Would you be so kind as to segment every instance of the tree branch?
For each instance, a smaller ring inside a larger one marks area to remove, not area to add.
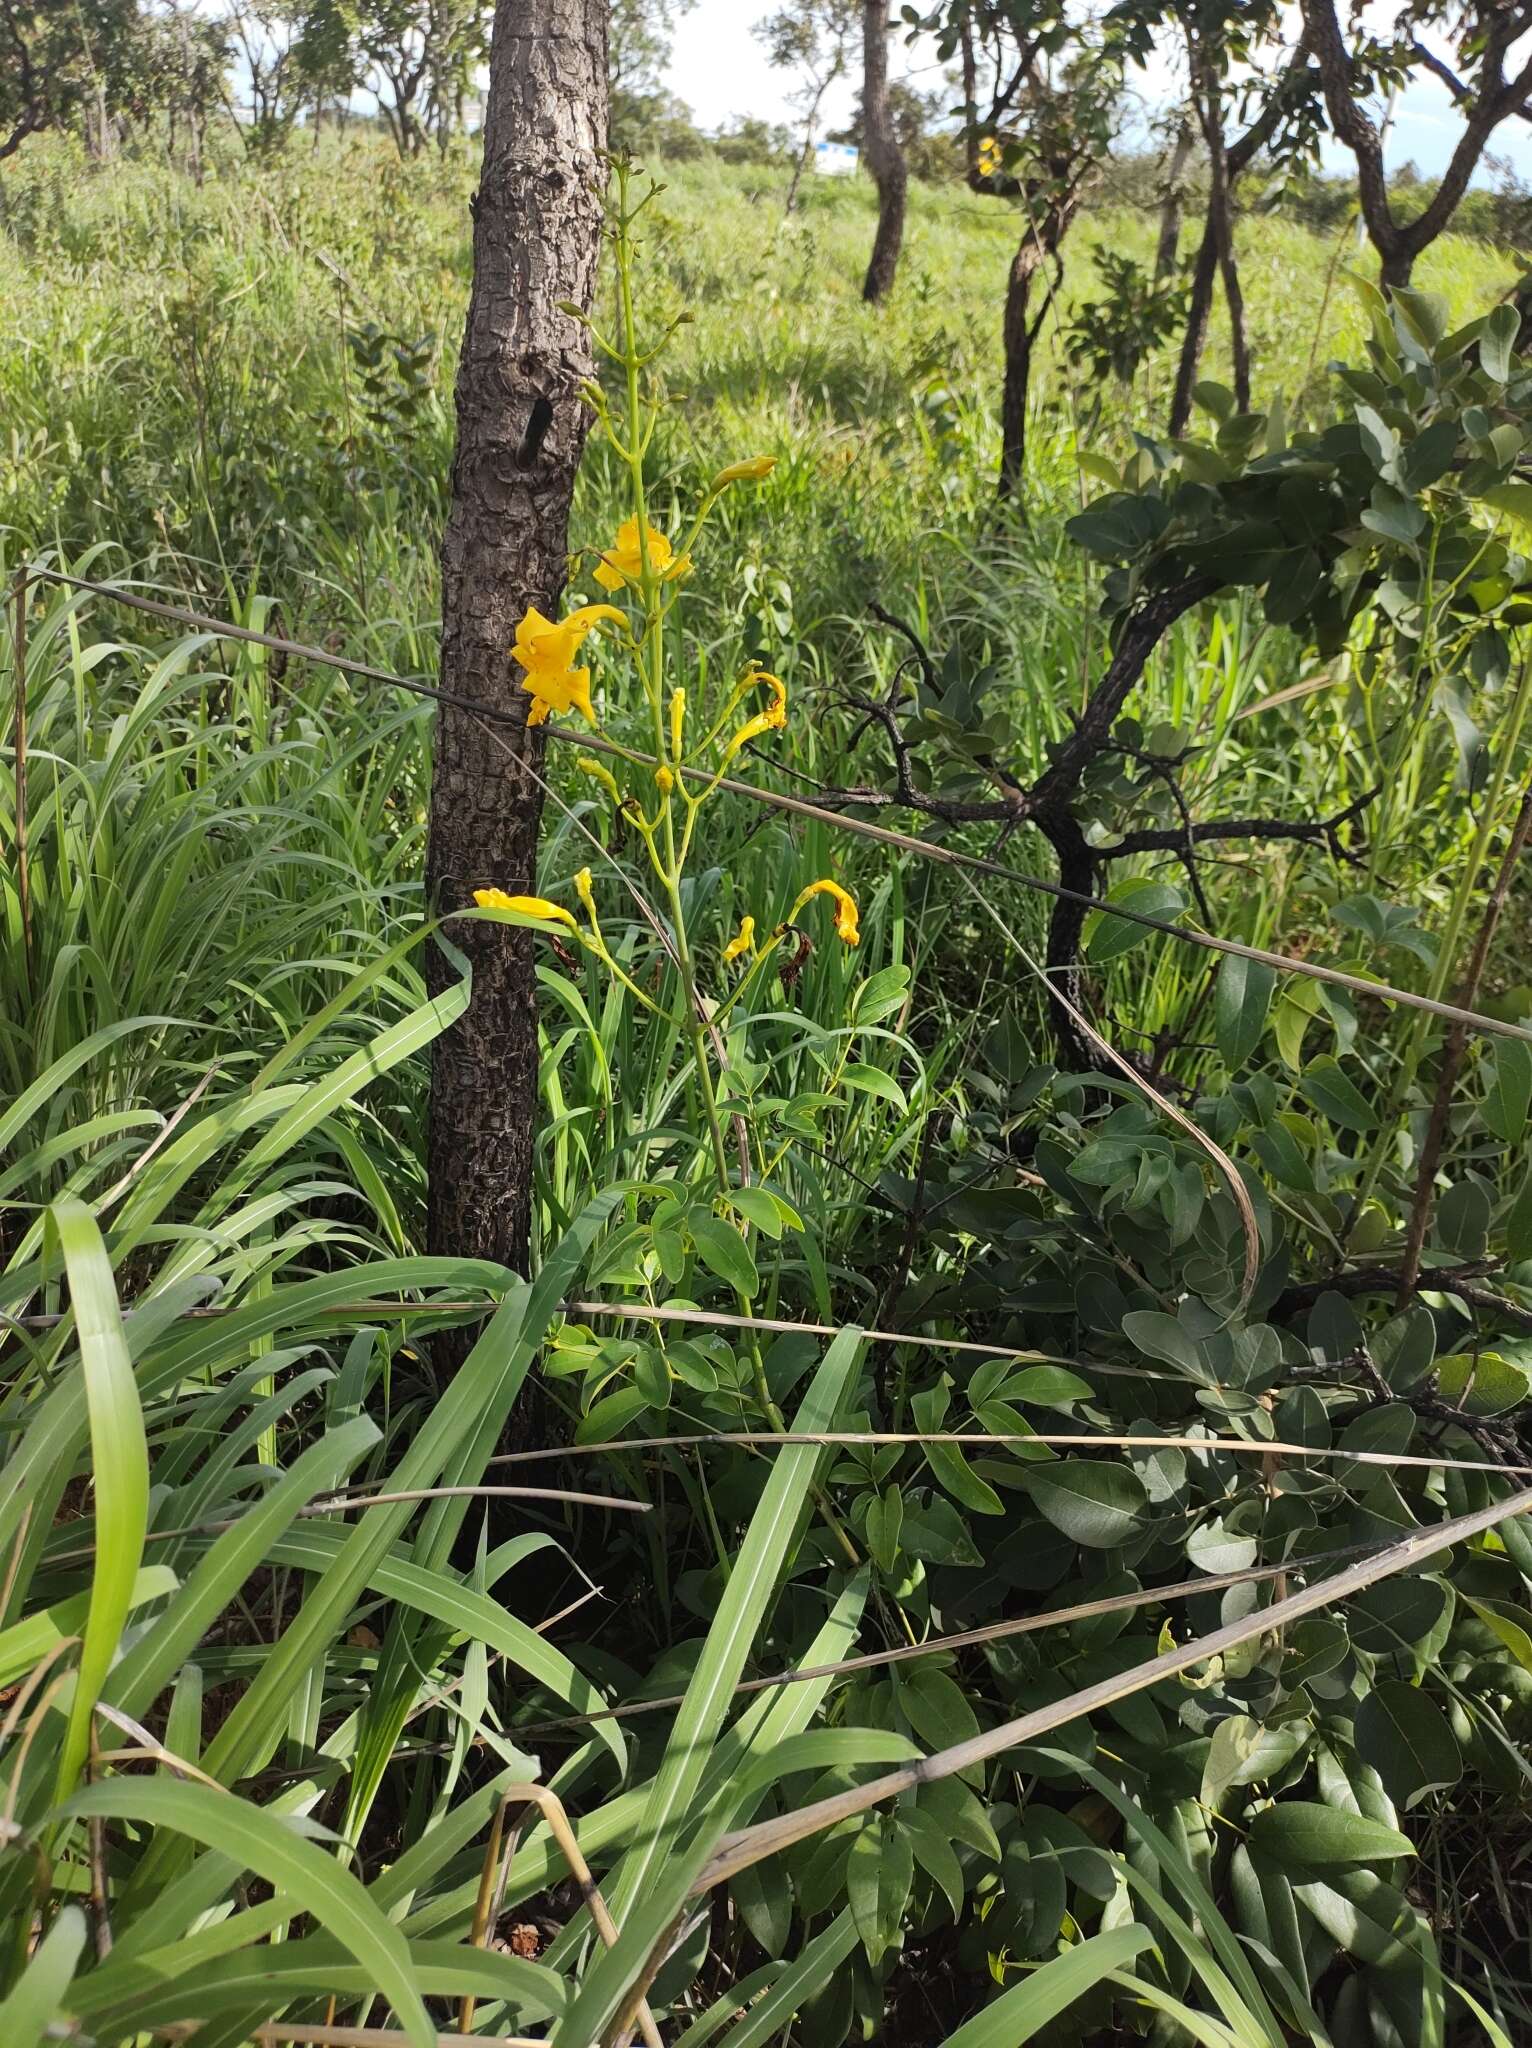
[[[1188,838],[1195,844],[1244,841],[1261,842],[1292,841],[1327,844],[1339,857],[1349,857],[1338,843],[1339,828],[1355,820],[1379,796],[1377,790],[1369,792],[1329,819],[1311,821],[1249,818],[1188,823],[1186,829],[1149,830],[1126,834],[1112,846],[1100,849],[1107,858],[1159,851],[1180,852]]]

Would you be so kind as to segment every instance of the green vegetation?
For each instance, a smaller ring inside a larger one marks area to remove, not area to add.
[[[1088,248],[1151,259],[1154,221],[1125,208],[1085,216],[1034,375],[1024,503],[996,515],[998,319],[1016,216],[962,189],[918,189],[893,299],[862,306],[870,195],[826,180],[784,219],[782,169],[703,157],[676,166],[639,225],[638,329],[663,334],[656,431],[638,475],[601,431],[582,464],[567,607],[615,596],[629,626],[586,640],[614,790],[557,745],[538,888],[589,933],[577,871],[591,869],[601,948],[538,916],[543,1072],[531,1273],[422,1254],[426,1059],[473,993],[465,974],[427,995],[423,851],[432,707],[393,686],[143,613],[41,575],[57,568],[408,677],[430,679],[467,250],[467,152],[399,159],[369,136],[290,149],[194,183],[143,162],[87,174],[69,142],[43,137],[6,166],[0,254],[3,571],[33,566],[19,630],[0,632],[0,1316],[0,1787],[0,2040],[138,2046],[193,2021],[210,2048],[343,2025],[593,2044],[647,2028],[686,2048],[854,2040],[1419,2047],[1528,2038],[1532,1999],[1524,1878],[1532,1670],[1532,1541],[1512,1511],[1532,1374],[1528,912],[1509,875],[1528,775],[1524,449],[1532,378],[1497,302],[1520,265],[1483,242],[1435,241],[1394,312],[1351,281],[1356,236],[1251,219],[1240,238],[1259,418],[1206,390],[1191,450],[1163,444],[1175,346],[1113,385],[1072,364],[1067,336],[1099,291]],[[1050,901],[1015,877],[944,865],[718,791],[673,860],[653,791],[674,686],[687,691],[685,746],[766,706],[736,691],[754,661],[782,680],[788,710],[728,770],[791,797],[895,787],[886,703],[931,815],[844,809],[1047,879],[1073,828],[1114,906],[1336,971],[1316,982],[1092,911],[1049,995]],[[1038,831],[1004,816],[1070,754],[1125,610],[1217,569],[1145,649],[1143,675]],[[683,583],[597,587],[598,556],[636,510],[679,545],[719,469],[758,454],[777,466],[718,497]],[[806,1809],[1030,1715],[1024,1734],[793,1834]],[[528,1783],[562,1801],[617,1927],[610,1949],[572,1877],[558,1812],[529,1810]],[[1453,1037],[1370,983],[1483,1011],[1518,1035]],[[1349,1596],[1269,1624],[1265,1605],[1353,1566]],[[1286,821],[1181,859],[1186,819]],[[804,889],[824,877],[860,905],[855,947]],[[793,1433],[971,1439],[772,1445]],[[1380,1550],[1421,1531],[1405,1572],[1376,1576]],[[608,274],[598,320],[632,353]],[[725,954],[746,917],[770,958]],[[604,391],[627,437],[625,364]],[[971,1628],[990,1639],[894,1655]]]

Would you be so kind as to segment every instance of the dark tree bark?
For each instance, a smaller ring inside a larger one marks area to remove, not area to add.
[[[1217,261],[1230,318],[1235,397],[1240,411],[1249,410],[1251,389],[1249,348],[1242,294],[1234,248],[1232,187],[1223,127],[1222,96],[1214,82],[1205,96],[1205,139],[1209,150],[1210,172],[1208,224],[1214,236]]]
[[[1178,121],[1168,162],[1161,204],[1160,223],[1153,276],[1156,284],[1164,282],[1174,270],[1179,258],[1179,245],[1185,198],[1185,183],[1195,142],[1194,126],[1190,113],[1184,111]]]
[[[1456,80],[1455,96],[1465,127],[1429,204],[1415,220],[1398,222],[1389,203],[1382,134],[1368,115],[1333,0],[1301,0],[1306,37],[1317,62],[1331,128],[1355,159],[1361,208],[1368,235],[1379,258],[1382,283],[1386,292],[1409,285],[1414,261],[1448,226],[1499,122],[1513,115],[1527,118],[1532,85],[1532,55],[1509,80],[1504,65],[1512,49],[1532,26],[1532,7],[1513,0],[1496,0],[1480,6],[1476,77],[1472,88]],[[1440,60],[1427,60],[1432,71],[1452,77]]]
[[[893,286],[902,243],[907,197],[907,168],[892,119],[888,89],[888,0],[865,0],[864,25],[863,141],[879,200],[878,226],[863,289],[864,301],[878,304]]]
[[[441,684],[447,690],[507,709],[528,704],[509,654],[517,624],[529,602],[554,616],[565,579],[568,511],[588,418],[578,387],[594,371],[585,328],[558,304],[590,305],[599,259],[607,97],[606,0],[498,0],[493,29],[481,183],[474,205],[474,273],[456,394],[458,433],[443,557]],[[473,963],[472,1006],[434,1046],[429,1135],[429,1244],[433,1252],[487,1257],[526,1270],[538,1070],[532,935],[509,927],[479,923],[459,927],[454,941]],[[527,892],[534,886],[542,797],[522,762],[540,774],[545,743],[540,728],[487,727],[471,713],[444,703],[438,717],[428,856],[428,891],[440,912],[462,908],[478,885]],[[434,952],[430,970],[437,989],[453,977],[449,962]]]
[[[1167,431],[1173,440],[1186,433],[1206,340],[1215,286],[1221,275],[1231,318],[1236,396],[1242,410],[1250,403],[1250,361],[1243,300],[1234,245],[1234,194],[1241,176],[1277,133],[1309,68],[1309,38],[1305,30],[1278,86],[1267,96],[1259,114],[1247,130],[1230,144],[1225,136],[1222,91],[1200,62],[1197,48],[1192,46],[1193,101],[1211,160],[1208,207],[1192,279],[1187,318]]]
[[[1003,320],[1004,373],[1001,408],[1001,459],[997,494],[1003,500],[1019,495],[1025,476],[1028,396],[1032,363],[1038,335],[1063,271],[1058,251],[1078,208],[1083,192],[1079,186],[1052,205],[1035,226],[1029,221],[1016,251],[1009,273]],[[1033,308],[1034,288],[1040,281],[1043,287],[1041,303]],[[1052,280],[1046,275],[1049,263],[1055,267]]]
[[[1219,265],[1219,244],[1216,230],[1210,217],[1205,224],[1192,277],[1190,295],[1168,426],[1169,437],[1176,440],[1185,434],[1191,415],[1194,392],[1206,341]]]
[[[1011,497],[1020,491],[1025,473],[1028,393],[1033,349],[1034,324],[1031,312],[1032,288],[1040,268],[1040,253],[1029,234],[1021,240],[1010,267],[1003,317],[1003,346],[1004,368],[1001,408],[1002,447],[999,486],[1000,497]]]

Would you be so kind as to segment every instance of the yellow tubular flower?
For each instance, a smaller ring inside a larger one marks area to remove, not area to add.
[[[747,680],[752,685],[763,685],[769,688],[773,694],[773,701],[764,714],[767,719],[769,729],[780,729],[785,727],[787,720],[787,693],[785,685],[774,675],[763,670],[753,670]]]
[[[763,481],[776,467],[776,458],[767,456],[756,456],[727,466],[715,476],[710,487],[710,492],[717,493],[737,481]]]
[[[725,766],[749,743],[767,732],[784,728],[787,721],[787,691],[780,679],[766,671],[752,668],[744,679],[742,690],[762,684],[772,691],[772,702],[765,710],[752,716],[733,736],[726,747],[723,759]]]
[[[620,525],[613,543],[603,554],[594,572],[596,580],[604,588],[614,591],[626,584],[635,584],[641,579],[643,562],[638,523],[635,517],[626,520]],[[651,571],[662,581],[674,580],[686,574],[691,566],[690,556],[675,554],[668,538],[647,523],[644,529]]]
[[[755,921],[752,915],[745,915],[735,936],[723,949],[723,959],[725,963],[731,963],[743,954],[753,950],[754,942]]]
[[[671,747],[673,758],[678,762],[682,757],[686,694],[684,689],[676,688],[672,693],[669,706]]]
[[[585,638],[604,618],[623,624],[623,614],[614,606],[598,604],[578,608],[560,622],[549,621],[536,607],[529,607],[518,627],[511,654],[526,672],[521,687],[534,699],[527,719],[530,726],[543,722],[551,712],[578,709],[588,722],[595,724],[588,668],[571,666]]]
[[[589,867],[582,867],[575,876],[575,887],[580,900],[594,926],[597,920],[593,892],[593,882],[592,873]]]
[[[790,913],[790,919],[795,920],[802,909],[816,895],[825,894],[833,899],[835,906],[835,928],[838,935],[847,945],[856,946],[859,942],[859,914],[855,899],[842,887],[830,879],[820,879],[809,885],[797,898]]]
[[[723,758],[723,765],[727,766],[741,750],[751,742],[773,728],[774,721],[770,712],[763,712],[755,715],[736,731],[726,747]]]
[[[491,887],[474,891],[474,901],[479,907],[512,912],[547,922],[559,922],[575,930],[577,922],[569,911],[547,899],[529,895],[510,895],[500,889]]]

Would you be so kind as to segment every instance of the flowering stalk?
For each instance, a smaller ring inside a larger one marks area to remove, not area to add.
[[[711,1008],[700,982],[682,887],[700,813],[739,753],[787,724],[788,691],[782,680],[752,663],[733,686],[714,725],[688,745],[686,677],[677,659],[680,641],[666,632],[709,510],[738,483],[764,481],[775,465],[767,456],[730,464],[713,477],[680,547],[650,522],[645,463],[661,408],[644,375],[658,348],[640,348],[633,293],[634,224],[658,188],[631,199],[631,168],[617,161],[611,232],[617,279],[617,333],[592,333],[596,347],[621,374],[622,399],[615,410],[598,384],[584,392],[627,475],[629,512],[595,562],[594,579],[612,601],[578,605],[557,622],[529,608],[511,651],[530,699],[529,724],[571,709],[596,726],[590,669],[575,664],[588,637],[600,633],[631,659],[648,707],[653,756],[615,749],[634,768],[646,771],[643,797],[595,759],[580,758],[578,770],[599,786],[641,842],[662,894],[669,931],[661,936],[680,985],[680,1015],[671,1015],[617,963],[603,936],[589,868],[573,877],[584,920],[549,899],[482,889],[476,898],[484,914],[530,925],[558,944],[568,936],[613,975],[640,1006],[685,1034],[707,1131],[717,1208],[728,1214],[750,1249],[757,1231],[733,1184],[718,1082],[728,1058],[719,1026],[768,972],[790,935],[805,949],[810,940],[794,921],[816,896],[831,899],[836,933],[849,946],[859,942],[857,906],[840,884],[825,878],[803,888],[786,919],[757,943],[751,914],[721,951],[731,990]],[[752,1330],[746,1342],[757,1403],[773,1428],[786,1426],[768,1385],[758,1338]],[[741,1172],[748,1181],[751,1164],[744,1117],[737,1112]],[[828,1523],[853,1563],[856,1549],[826,1506]],[[753,1313],[753,1292],[733,1287],[743,1315]]]
[[[630,168],[620,160],[615,167],[617,194],[614,235],[619,302],[621,359],[626,372],[627,420],[625,455],[629,472],[637,553],[637,590],[643,613],[643,631],[637,639],[637,666],[653,713],[656,757],[680,763],[685,698],[679,689],[668,735],[663,701],[665,666],[665,619],[678,573],[672,563],[689,565],[688,549],[672,559],[667,543],[662,563],[649,522],[644,460],[658,407],[645,425],[640,373],[644,362],[638,343],[632,285],[632,225],[651,193],[629,208]],[[720,1194],[729,1188],[728,1158],[709,1055],[704,1015],[687,928],[680,884],[697,801],[681,781],[659,786],[659,826],[664,855],[654,861],[666,892],[687,1031],[708,1126]],[[685,834],[678,848],[673,808],[678,792],[687,812]],[[653,832],[644,835],[654,858]],[[662,576],[672,585],[668,598]]]

